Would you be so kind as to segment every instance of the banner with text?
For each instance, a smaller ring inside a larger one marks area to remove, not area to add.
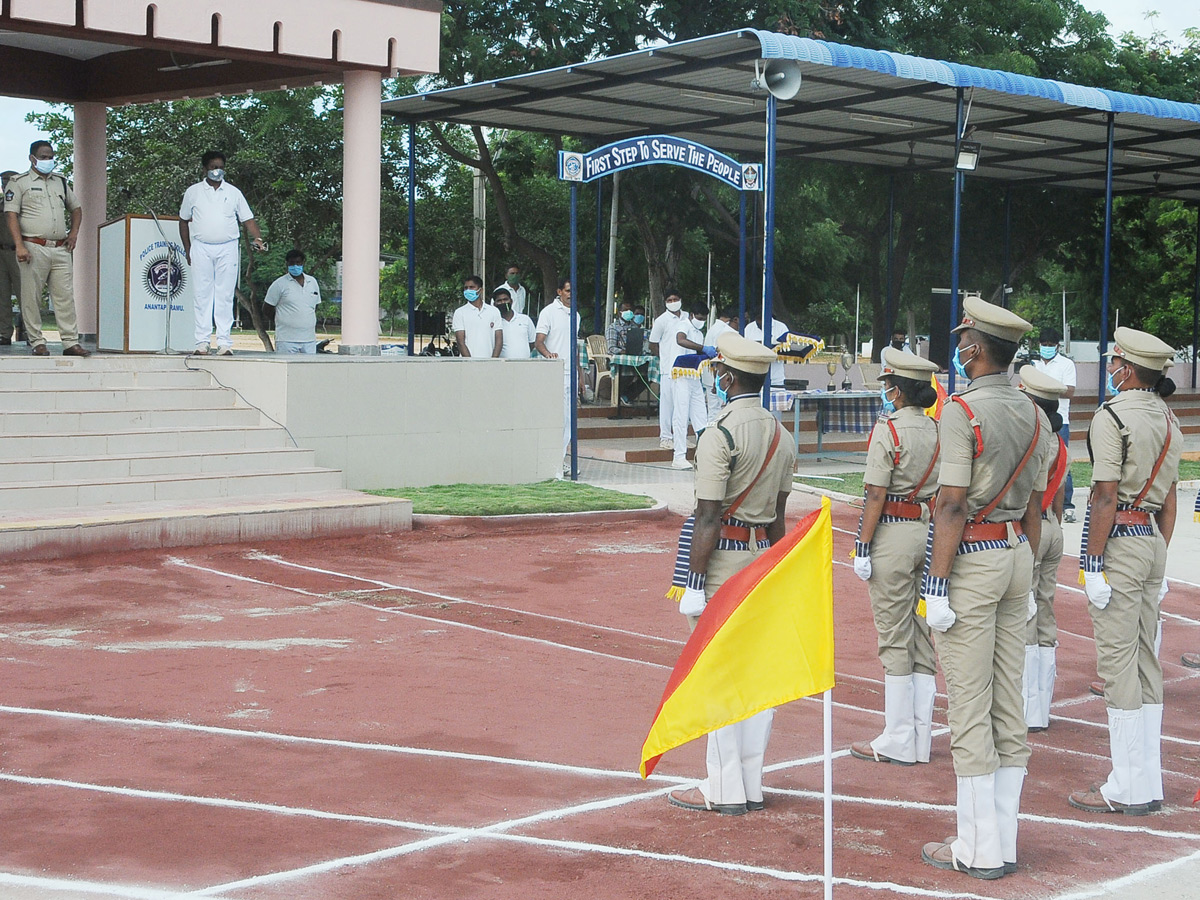
[[[587,153],[560,151],[559,178],[566,181],[586,183],[622,170],[646,165],[669,164],[681,166],[705,173],[738,190],[757,191],[762,189],[762,167],[758,164],[743,164],[726,155],[701,144],[666,135],[653,135],[628,139],[607,145]]]

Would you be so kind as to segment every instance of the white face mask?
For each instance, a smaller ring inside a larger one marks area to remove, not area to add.
[[[697,329],[704,330],[707,320],[693,317],[692,321],[694,325]]]
[[[682,307],[682,303],[683,302],[679,301],[666,302],[666,308],[668,312],[676,313],[680,311]]]

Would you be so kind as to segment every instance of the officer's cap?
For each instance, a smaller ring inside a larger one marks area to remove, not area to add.
[[[1114,334],[1114,343],[1105,355],[1112,357],[1121,357],[1131,363],[1153,370],[1164,371],[1173,364],[1174,348],[1154,335],[1126,327],[1118,327]]]
[[[928,383],[932,375],[938,371],[937,364],[909,352],[888,347],[883,349],[881,356],[882,367],[878,377],[893,376],[901,377]]]
[[[1066,393],[1067,386],[1032,365],[1026,365],[1019,371],[1020,383],[1020,388],[1030,395],[1044,400],[1057,401]]]
[[[963,303],[964,314],[961,324],[952,330],[955,333],[968,329],[973,329],[1009,342],[1016,343],[1020,341],[1024,334],[1032,329],[1032,324],[1011,311],[987,302],[977,297],[967,297]]]
[[[733,369],[750,374],[765,374],[769,372],[772,364],[778,360],[774,351],[733,331],[729,331],[722,334],[717,340],[718,360]]]

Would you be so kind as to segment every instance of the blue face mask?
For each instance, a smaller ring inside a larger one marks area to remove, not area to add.
[[[1113,395],[1120,393],[1120,386],[1113,383],[1113,373],[1107,373],[1107,390]],[[1127,378],[1123,378],[1121,384],[1122,386]]]
[[[640,314],[635,314],[633,317],[634,324],[639,325],[643,324],[645,320],[645,316]]]
[[[479,297],[479,291],[474,289],[463,289],[463,297],[469,302],[475,302]]]
[[[220,168],[207,170],[207,178],[215,182],[221,182],[224,177],[224,169]]]
[[[722,376],[718,377],[714,385],[716,394],[719,401],[723,404],[727,404],[729,401],[728,393],[727,389],[722,387],[722,379],[725,373],[723,373]]]
[[[966,371],[964,363],[961,360],[961,348],[956,348],[952,361],[955,370],[958,376],[967,380],[971,380]],[[973,344],[968,346],[967,350],[977,346]]]
[[[888,399],[888,394],[891,389],[886,386],[880,388],[880,393],[882,404],[882,408],[884,413],[889,415],[895,412],[896,408],[894,403]]]
[[[41,159],[35,161],[35,167],[38,172],[44,175],[51,174],[55,169],[57,164],[54,159],[45,160]]]
[[[1040,354],[1042,359],[1048,361],[1053,359],[1057,354],[1057,345],[1049,346],[1042,345],[1040,348]]]
[[[304,265],[287,265],[288,274],[294,277],[300,277],[304,272]]]
[[[631,310],[627,310],[622,312],[621,317],[624,321],[628,322],[634,320],[634,314]]]

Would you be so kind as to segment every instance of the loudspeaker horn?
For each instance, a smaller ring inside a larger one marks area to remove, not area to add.
[[[751,84],[753,88],[766,90],[779,100],[789,100],[795,97],[801,87],[802,75],[798,60],[772,59],[765,62],[761,69],[762,59],[755,62],[755,77]]]

